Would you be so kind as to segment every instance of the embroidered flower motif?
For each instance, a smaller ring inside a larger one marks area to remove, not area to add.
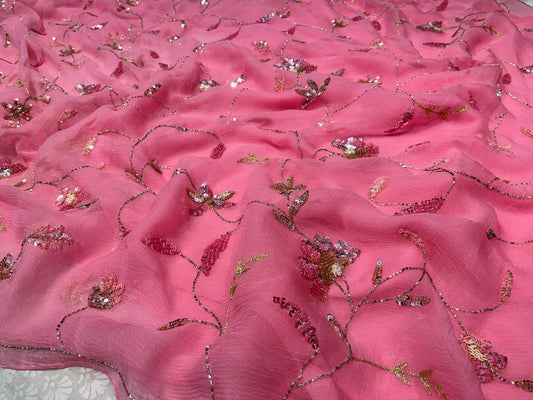
[[[124,285],[119,283],[116,274],[113,274],[108,277],[102,277],[98,283],[93,286],[93,289],[88,299],[88,306],[97,309],[110,309],[121,301],[121,297],[125,289]]]
[[[287,57],[284,57],[281,63],[275,64],[274,67],[292,72],[301,73],[307,73],[315,71],[317,68],[317,66],[310,64],[304,59],[295,59]]]
[[[208,184],[205,181],[200,187],[200,191],[194,191],[188,188],[186,190],[188,196],[193,202],[193,206],[190,210],[190,213],[195,216],[199,216],[205,213],[210,208],[220,209],[233,207],[235,203],[227,201],[236,193],[233,191],[225,191],[217,195],[214,195]]]
[[[271,188],[272,189],[280,192],[280,195],[289,195],[293,192],[297,190],[302,190],[306,188],[305,184],[298,185],[294,185],[294,176],[289,176],[291,177],[287,178],[286,182],[278,182],[273,185],[270,186]]]
[[[11,159],[3,158],[5,159],[0,159],[0,179],[7,178],[17,173],[23,172],[26,168],[23,164],[19,163],[14,163]]]
[[[12,256],[11,254],[7,254],[0,262],[0,280],[8,279],[12,275],[13,271],[12,264]]]
[[[459,342],[464,349],[466,350],[471,361],[478,376],[480,383],[488,383],[494,380],[494,371],[505,370],[507,363],[507,357],[501,355],[495,352],[491,351],[492,345],[490,341],[482,340],[464,332],[459,338]]]
[[[348,159],[353,159],[367,157],[373,157],[378,155],[379,151],[379,147],[374,145],[371,143],[365,143],[363,139],[359,138],[350,137],[345,139],[336,139],[330,144],[333,146],[345,152],[344,157]]]
[[[300,250],[303,255],[298,261],[299,270],[303,278],[312,282],[310,288],[310,295],[321,302],[326,300],[329,287],[338,276],[341,276],[343,270],[353,263],[361,251],[345,241],[340,240],[334,245],[328,237],[319,235],[315,235],[312,241],[303,239],[300,245]]]
[[[83,200],[85,197],[85,193],[78,187],[73,188],[64,188],[61,193],[56,200],[56,204],[59,208],[60,211],[64,211],[76,208]]]
[[[62,57],[73,56],[71,55],[77,54],[81,52],[81,50],[77,50],[73,48],[73,46],[69,44],[66,50],[61,50],[59,51],[59,55]]]
[[[302,96],[306,97],[302,104],[302,108],[305,108],[309,104],[314,101],[323,94],[326,90],[332,77],[327,77],[324,81],[320,88],[318,87],[317,83],[310,79],[307,79],[308,89],[295,89],[296,93]]]
[[[6,102],[1,103],[2,107],[9,113],[3,117],[5,120],[12,121],[17,120],[17,127],[21,126],[20,125],[20,120],[23,119],[29,121],[33,118],[29,114],[32,108],[32,104],[21,103],[19,99],[15,98],[12,105]]]

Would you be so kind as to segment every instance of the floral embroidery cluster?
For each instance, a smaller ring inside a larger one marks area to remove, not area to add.
[[[312,241],[307,239],[303,239],[300,245],[300,250],[302,254],[298,261],[298,264],[301,275],[304,279],[312,282],[309,290],[312,297],[320,301],[326,301],[329,287],[337,277],[341,276],[343,270],[353,263],[361,251],[345,241],[339,240],[334,245],[328,237],[319,235],[315,235]]]
[[[125,289],[124,284],[119,283],[117,276],[114,274],[108,277],[102,277],[98,283],[94,285],[91,293],[88,298],[88,306],[97,309],[111,309],[122,300],[122,295]]]
[[[309,73],[315,71],[318,67],[315,65],[309,64],[306,60],[302,59],[296,59],[285,57],[281,63],[273,65],[274,67],[292,72],[301,73]]]
[[[15,98],[12,104],[5,102],[1,103],[2,107],[8,112],[4,117],[5,120],[12,122],[16,121],[16,124],[10,124],[11,127],[20,127],[20,122],[23,118],[23,120],[30,121],[32,118],[30,114],[32,108],[32,104],[26,104],[26,102],[22,102],[17,98]]]
[[[75,208],[83,201],[85,197],[85,193],[78,187],[73,188],[64,188],[61,193],[56,200],[56,204],[60,211],[64,211]]]
[[[195,191],[187,188],[186,191],[189,197],[193,202],[193,206],[190,210],[190,215],[199,216],[203,214],[211,208],[216,209],[221,209],[233,207],[235,203],[227,201],[236,193],[232,191],[225,191],[215,196],[208,184],[205,182],[201,184],[199,191]]]
[[[346,139],[335,139],[331,144],[332,146],[344,151],[344,157],[348,159],[353,159],[365,157],[373,157],[378,155],[379,151],[379,147],[374,145],[371,143],[367,143],[361,138],[350,137]]]
[[[417,373],[407,370],[407,362],[401,362],[391,369],[354,356],[348,337],[348,326],[359,306],[355,306],[343,271],[355,261],[362,251],[345,241],[339,240],[334,244],[327,236],[316,235],[311,239],[298,229],[295,216],[308,201],[311,195],[304,184],[296,185],[292,176],[284,180],[282,173],[282,180],[270,186],[287,199],[287,211],[266,202],[254,202],[271,207],[274,218],[292,231],[304,237],[299,246],[301,255],[297,260],[300,276],[310,283],[309,293],[315,299],[324,303],[333,284],[343,293],[350,308],[351,316],[344,328],[333,314],[327,313],[327,322],[335,334],[341,339],[348,349],[348,358],[330,373],[322,375],[303,384],[299,383],[306,367],[320,350],[318,335],[309,315],[298,306],[282,297],[273,297],[273,302],[288,311],[298,331],[316,352],[302,367],[300,376],[294,381],[285,398],[296,388],[328,376],[350,362],[357,361],[393,373],[402,383],[409,384],[408,376],[416,376],[430,395],[433,390],[448,399],[443,389],[431,379],[432,370],[426,369]],[[157,235],[145,235],[140,242],[160,254],[181,257],[193,265],[197,273],[192,286],[193,298],[200,308],[212,317],[214,322],[187,318],[178,318],[158,328],[161,332],[192,323],[213,327],[222,335],[228,324],[232,299],[238,286],[237,279],[250,270],[248,263],[266,258],[267,254],[239,260],[229,291],[230,295],[225,325],[197,296],[195,286],[201,272],[207,277],[221,254],[228,248],[233,229],[207,244],[198,263],[187,257],[169,240]],[[383,265],[379,260],[372,276],[373,289],[406,271],[421,271],[420,281],[427,276],[436,291],[464,331],[458,340],[468,355],[481,382],[486,383],[498,378],[533,393],[533,382],[528,380],[508,381],[498,374],[506,368],[508,358],[492,351],[492,343],[477,338],[466,331],[455,314],[458,308],[453,308],[446,303],[426,269],[426,252],[422,238],[408,229],[400,229],[400,233],[421,249],[424,257],[424,267],[407,267],[387,277],[383,278]],[[285,70],[297,74],[294,89],[297,95],[304,97],[301,108],[306,108],[325,93],[332,79],[343,76],[345,69],[340,68],[322,81],[322,85],[311,79],[306,79],[307,87],[300,83],[300,74],[314,72],[319,68],[305,60],[282,56],[283,51],[276,55],[265,39],[251,42],[254,49],[263,54],[270,52],[276,56],[261,62],[277,61],[272,67],[282,71],[282,78],[276,78],[275,90],[280,91],[285,87]],[[11,254],[7,254],[0,263],[0,280],[10,278],[26,242],[42,249],[62,250],[64,245],[75,244],[62,225],[45,225],[25,237],[19,255],[14,262]],[[191,216],[200,216],[211,209],[225,222],[239,225],[242,219],[230,222],[219,215],[216,210],[233,207],[235,203],[229,201],[236,193],[228,190],[216,195],[205,181],[198,189],[186,189],[186,193],[192,204],[190,211]],[[120,302],[125,289],[116,274],[101,278],[93,287],[87,299],[87,306],[65,316],[57,327],[58,339],[63,346],[58,330],[66,318],[87,308],[110,309]],[[432,21],[415,27],[420,31],[444,35],[449,28],[456,29],[452,36],[453,42],[424,42],[428,47],[445,48],[460,40],[467,29],[478,28],[491,35],[501,34],[483,18],[470,14],[463,18],[456,18],[457,26],[443,28],[443,21]],[[467,110],[470,106],[422,105],[406,91],[414,103],[401,115],[397,123],[384,133],[392,134],[403,128],[414,119],[414,108],[419,107],[428,118],[435,116],[447,121],[450,116]],[[379,155],[379,147],[356,137],[334,139],[330,146],[340,150],[342,154],[321,149],[348,159],[375,157]],[[32,105],[27,102],[33,98],[48,105],[52,98],[47,95],[31,96],[27,87],[19,81],[18,86],[27,90],[29,98],[23,101],[15,98],[12,104],[2,102],[10,126],[20,126],[21,120],[31,121]],[[120,61],[110,77],[117,78],[126,71],[128,63],[137,67],[133,59],[118,55],[125,50],[127,38],[118,34],[109,36],[108,42],[102,47],[112,51]],[[434,213],[439,211],[448,194],[409,204],[397,203],[384,205],[405,205],[395,216],[419,213]],[[87,195],[80,187],[64,188],[54,185],[62,191],[55,203],[60,211],[86,207],[81,205]],[[355,22],[366,20],[378,32],[383,30],[379,18],[365,11],[361,16],[347,18],[342,16],[334,17],[327,28],[313,27],[333,33]],[[146,193],[155,194],[143,180],[144,166],[151,166],[153,170],[162,175],[163,170],[155,159],[151,159],[139,170],[133,166],[133,148],[145,139],[135,140],[121,132],[113,131],[133,141],[131,165],[126,171],[130,178],[144,187]],[[424,306],[430,303],[430,297],[412,295],[416,285],[399,295],[377,301],[392,301],[401,306],[414,307]],[[121,106],[138,108],[130,103],[135,98],[157,102],[172,115],[177,113],[154,96],[163,87],[159,82],[142,91],[149,83],[140,90],[143,94],[122,101]],[[111,87],[94,84],[79,83],[73,89],[80,95],[89,95],[109,88],[111,101],[117,93]],[[7,159],[0,159],[0,179],[25,171],[25,166]],[[63,42],[59,57],[72,57],[73,62],[63,61],[75,68],[80,68],[84,63],[74,57],[83,51]],[[512,272],[507,270],[500,291],[501,306],[510,297],[513,280]],[[204,91],[220,85],[204,71],[205,79],[196,80],[196,90]],[[274,19],[290,17],[290,10],[270,13],[256,20],[257,24],[267,24]],[[377,179],[369,191],[369,197],[374,203],[388,178],[382,177]],[[213,132],[218,141],[208,157],[216,160],[223,157],[226,147]],[[94,148],[98,136],[111,130],[92,135],[82,152],[87,157]],[[372,79],[368,74],[366,79],[359,79],[358,83],[369,84],[374,88],[384,85],[379,75]],[[242,73],[227,85],[235,89],[253,77]],[[237,163],[262,164],[269,158],[260,159],[249,152],[248,157],[241,158]],[[358,52],[368,52],[384,45],[381,35]],[[58,126],[78,114],[76,109],[66,109],[58,120]],[[316,125],[322,126],[329,116],[349,105],[336,109],[320,98],[328,110],[325,118]],[[79,32],[85,25],[81,23],[73,23],[69,20],[64,24],[69,32]],[[206,352],[206,366],[213,400],[213,382],[207,347]],[[141,16],[119,2],[116,12]],[[449,172],[439,165],[426,168],[424,172]],[[178,64],[157,63],[162,71],[172,70]],[[222,40],[228,42],[236,38],[243,26],[239,22],[239,29]],[[523,74],[532,74],[533,65],[521,67],[515,66]],[[511,74],[501,74],[501,84],[508,85],[512,80]],[[395,22],[399,35],[401,25],[409,25],[409,21],[402,18]],[[124,237],[131,231],[120,222],[119,210],[120,235]],[[283,35],[294,35],[298,24],[283,31]],[[201,53],[209,43],[202,43],[194,49],[193,53]],[[445,0],[434,10],[443,12],[449,1]],[[137,0],[127,0],[126,5],[134,7],[142,3]],[[169,44],[180,39],[181,33],[167,38]],[[106,22],[87,28],[93,30],[102,30]],[[448,71],[460,70],[453,63],[448,62]],[[304,191],[294,201],[290,201],[293,192]],[[206,30],[216,30],[223,18],[219,17],[219,21]],[[490,228],[487,232],[489,239],[498,237]],[[154,51],[149,51],[150,58],[159,59],[159,55]],[[470,107],[479,109],[471,94]],[[200,4],[210,8],[209,0],[201,0]],[[11,43],[5,31],[5,48]],[[360,306],[374,301],[365,297]],[[303,159],[303,153],[296,133],[298,148]],[[525,136],[531,136],[530,130],[523,128]],[[83,10],[91,6],[93,0],[89,0]],[[178,126],[173,128],[183,132],[188,130]],[[181,29],[188,25],[181,19]],[[337,35],[336,40],[350,37]],[[298,6],[306,2],[296,0]],[[283,50],[292,39],[283,44]],[[0,73],[0,83],[4,75]]]

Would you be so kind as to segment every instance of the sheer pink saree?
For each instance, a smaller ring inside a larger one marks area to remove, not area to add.
[[[0,365],[21,370],[86,365],[110,376],[119,399],[532,399],[533,392],[531,267],[533,230],[533,10],[515,0],[442,1],[210,0],[25,1],[0,0],[0,100],[4,119],[0,128]]]

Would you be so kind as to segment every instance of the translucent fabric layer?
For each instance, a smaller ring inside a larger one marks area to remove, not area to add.
[[[98,369],[110,376],[119,399],[451,399],[528,399],[533,397],[531,263],[533,253],[533,9],[515,0],[435,1],[217,0],[18,1],[0,0],[0,99],[3,120],[0,125],[0,365],[21,370],[80,366]]]

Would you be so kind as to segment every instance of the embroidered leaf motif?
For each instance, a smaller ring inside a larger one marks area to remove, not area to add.
[[[233,191],[225,191],[213,197],[217,201],[223,202],[228,200],[236,193]]]
[[[451,43],[437,42],[425,42],[421,44],[431,47],[445,47],[449,45]]]
[[[86,156],[87,156],[91,153],[95,146],[97,141],[97,137],[96,135],[91,137],[84,147],[83,151],[83,155]]]
[[[374,182],[372,186],[369,191],[369,199],[374,200],[377,195],[382,191],[388,179],[388,177],[378,177]]]
[[[123,64],[120,60],[117,66],[113,72],[111,74],[112,78],[113,77],[119,78],[118,77],[123,74]]]
[[[442,26],[442,21],[432,21],[425,24],[416,26],[416,30],[417,29],[427,32],[439,33],[443,33]]]
[[[157,328],[159,330],[164,331],[172,329],[178,327],[182,326],[190,322],[190,319],[186,318],[181,318],[170,322],[162,326]]]
[[[529,380],[520,380],[516,382],[516,385],[524,390],[528,391],[529,392],[533,392],[533,381]]]
[[[57,225],[51,228],[50,225],[46,225],[37,229],[32,232],[26,237],[26,241],[42,249],[46,250],[51,247],[56,250],[62,250],[63,245],[70,245],[74,244],[74,240],[70,238],[69,234],[64,233],[64,225]]]
[[[180,253],[179,249],[171,242],[169,240],[151,235],[141,239],[141,242],[152,249],[166,255],[175,255]]]
[[[400,228],[398,231],[401,235],[409,239],[414,244],[418,247],[423,249],[424,245],[422,240],[418,235],[411,231],[407,229]]]
[[[8,253],[0,262],[0,280],[8,279],[13,274],[12,261],[12,255]]]
[[[533,132],[531,130],[524,127],[521,127],[521,132],[527,136],[533,138]]]
[[[303,207],[309,198],[309,191],[305,191],[303,194],[294,201],[292,206],[290,206],[289,211],[289,215],[291,216],[295,216],[299,210]]]
[[[213,149],[210,155],[210,158],[215,159],[220,159],[222,156],[226,148],[224,144],[221,142],[219,142]]]
[[[161,87],[162,85],[158,83],[156,83],[144,91],[144,96],[147,96],[155,94]]]
[[[295,326],[302,335],[311,346],[317,351],[319,350],[319,345],[318,338],[316,334],[316,328],[310,324],[312,323],[308,314],[303,311],[296,305],[288,301],[287,301],[285,297],[278,297],[274,296],[273,301],[275,304],[279,304],[282,309],[288,309],[289,316],[296,322]]]
[[[426,390],[431,396],[432,393],[431,387],[429,384],[428,378],[430,377],[433,372],[432,370],[424,370],[419,373],[419,378],[421,382]]]
[[[344,331],[341,327],[340,324],[333,314],[329,314],[327,315],[328,321],[328,323],[337,336],[343,340],[346,344],[348,341],[346,335]]]
[[[422,296],[401,295],[397,297],[397,303],[402,306],[409,306],[413,307],[420,306],[424,306],[430,303],[430,298],[423,296]]]
[[[254,163],[264,164],[267,160],[268,162],[268,158],[260,159],[258,157],[251,153],[249,153],[247,157],[244,157],[238,160],[237,163],[256,164]]]
[[[413,109],[409,109],[403,114],[402,115],[400,119],[393,128],[392,128],[388,130],[384,132],[386,133],[393,133],[399,130],[405,126],[411,121],[413,120],[414,115],[414,111]]]
[[[255,256],[254,256],[250,258],[243,262],[241,257],[238,263],[236,270],[235,276],[239,276],[242,275],[250,270],[252,268],[245,268],[249,263],[259,261],[266,258],[270,256],[270,254],[263,254]]]
[[[394,214],[397,216],[402,215],[407,215],[419,213],[436,213],[441,207],[444,202],[445,198],[443,197],[437,197],[430,199],[419,202],[415,202],[408,205],[408,207],[402,209]]]
[[[282,224],[292,230],[296,229],[295,228],[294,222],[289,218],[276,210],[272,210],[274,217]]]
[[[508,300],[511,294],[513,282],[513,274],[511,270],[507,270],[503,279],[502,284],[500,290],[500,297],[502,301]]]
[[[432,393],[431,384],[435,389],[436,391],[446,399],[448,399],[448,397],[443,388],[430,378],[433,372],[430,368],[429,370],[424,370],[420,372],[419,372],[418,376],[420,380],[427,392],[431,395],[434,393]]]
[[[427,118],[430,120],[431,114],[436,114],[440,119],[448,120],[449,115],[463,112],[470,108],[468,106],[464,106],[452,111],[452,107],[445,107],[438,109],[438,105],[430,105],[426,107],[419,105],[424,111]]]
[[[382,282],[382,262],[380,261],[378,261],[374,271],[372,279],[372,283],[375,285]]]
[[[159,165],[157,160],[152,158],[152,159],[149,160],[149,163],[153,170],[160,174],[164,173]]]
[[[217,239],[210,244],[208,246],[204,251],[201,260],[201,271],[208,277],[210,270],[217,260],[222,252],[227,248],[228,243],[231,236],[231,232],[228,232]]]
[[[407,385],[410,385],[410,383],[406,377],[405,376],[406,372],[405,369],[408,363],[406,360],[405,362],[401,362],[396,365],[393,369],[392,371],[398,379]]]
[[[237,277],[242,275],[249,271],[252,268],[245,268],[249,263],[259,261],[270,256],[270,254],[261,254],[252,257],[243,262],[242,258],[239,259],[233,279],[231,284],[229,302],[226,315],[226,321],[223,330],[224,333],[229,323],[229,317],[232,303],[234,295],[238,285],[236,283]]]
[[[444,0],[435,10],[436,11],[443,11],[447,8],[448,4],[448,0]]]

